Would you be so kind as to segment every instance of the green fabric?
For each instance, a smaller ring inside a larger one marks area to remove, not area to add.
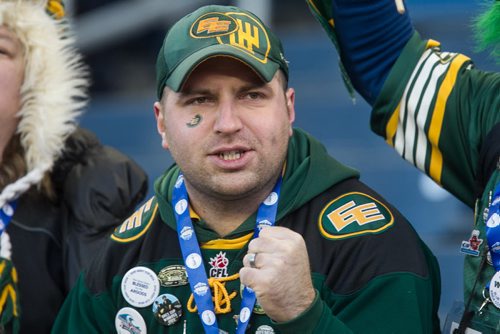
[[[399,154],[430,176],[431,149],[430,142],[431,123],[436,107],[442,104],[444,115],[439,130],[438,148],[442,155],[441,185],[470,207],[474,208],[476,196],[475,182],[478,166],[479,151],[482,142],[492,127],[500,121],[500,113],[492,111],[500,111],[500,73],[488,73],[477,70],[472,67],[470,60],[462,55],[452,54],[448,55],[440,53],[438,49],[434,49],[419,61],[426,48],[427,41],[422,40],[416,32],[404,49],[391,71],[375,104],[371,117],[371,126],[373,131],[387,139],[386,127],[394,111],[400,105],[399,130],[405,137],[405,148],[395,146]],[[419,150],[426,151],[425,164],[418,166],[414,160]],[[446,101],[438,100],[438,93],[449,91]],[[405,131],[413,131],[416,123],[419,131],[418,137],[415,133],[404,134]],[[412,141],[413,151],[408,151],[408,140]],[[420,141],[423,132],[428,138],[424,141]],[[462,65],[456,68],[460,59],[465,59]],[[401,116],[401,110],[405,110],[405,117]],[[456,77],[453,73],[452,69],[456,70]]]
[[[378,277],[371,281],[368,287],[351,295],[334,296],[335,304],[333,308],[334,312],[338,310],[338,318],[343,320],[353,333],[393,333],[395,328],[401,328],[400,333],[433,333],[432,323],[421,322],[421,315],[432,312],[434,295],[428,293],[429,280],[420,278],[410,273],[392,273],[387,275]],[[326,327],[316,329],[315,333],[325,333]],[[363,322],[355,321],[354,317],[362,318]],[[400,293],[405,290],[408,293]],[[366,307],[369,302],[370,307]]]
[[[398,105],[407,83],[412,73],[411,69],[415,66],[425,49],[425,43],[416,31],[406,45],[397,61],[393,66],[391,70],[380,94],[374,104],[370,122],[371,128],[378,135],[386,138],[386,126],[391,115]]]
[[[483,288],[490,280],[494,273],[493,267],[487,264],[480,274],[475,292],[473,289],[483,256],[486,256],[486,238],[484,214],[490,203],[491,193],[500,181],[499,169],[494,171],[484,191],[478,195],[476,181],[481,145],[491,129],[500,122],[500,73],[490,73],[476,70],[468,60],[458,69],[456,79],[444,107],[444,113],[438,145],[443,157],[443,166],[441,176],[441,185],[475,211],[473,230],[479,230],[479,238],[484,240],[479,248],[481,256],[476,257],[469,255],[465,256],[464,273],[464,299],[466,303],[472,294],[471,310],[477,310],[484,300],[482,293]],[[387,139],[386,126],[393,112],[400,103],[406,107],[407,100],[401,102],[405,89],[414,90],[418,75],[422,74],[421,81],[426,78],[423,69],[416,66],[426,47],[426,42],[416,33],[408,43],[392,69],[374,106],[371,118],[372,130]],[[413,98],[420,101],[415,112],[421,114],[420,106],[425,101],[434,106],[437,99],[437,90],[445,85],[443,77],[448,73],[448,68],[436,82],[436,94],[415,96]],[[487,308],[490,315],[486,317],[476,317],[479,323],[494,328],[500,323],[500,311],[489,304]],[[419,127],[428,136],[429,126],[433,115],[431,111]],[[419,168],[429,176],[430,155],[426,155],[425,165]],[[400,116],[399,128],[406,130],[407,115],[402,125]],[[437,49],[432,53],[440,57]],[[458,56],[452,54],[452,61]],[[442,65],[437,62],[434,68]],[[417,75],[412,77],[414,70]],[[398,150],[399,155],[404,154]]]
[[[312,330],[311,325],[317,322],[321,316],[324,308],[323,302],[319,297],[319,293],[316,289],[316,294],[312,304],[311,304],[309,308],[296,318],[286,322],[281,323],[273,322],[280,331],[287,332],[307,333]]]
[[[211,5],[202,7],[192,13],[187,15],[174,24],[165,37],[163,44],[158,55],[156,67],[158,97],[161,98],[165,84],[175,91],[180,90],[184,81],[194,68],[203,61],[213,56],[220,55],[235,57],[252,67],[266,82],[270,82],[279,67],[288,78],[288,65],[284,57],[284,52],[280,41],[277,37],[258,17],[247,11],[236,7],[228,6]]]

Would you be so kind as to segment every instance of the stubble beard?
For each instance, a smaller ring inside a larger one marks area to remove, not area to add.
[[[225,203],[230,203],[241,202],[244,204],[247,202],[252,202],[257,199],[261,201],[271,192],[278,177],[281,171],[281,167],[277,164],[271,168],[258,168],[253,171],[243,171],[211,174],[204,169],[201,173],[193,174],[189,173],[185,174],[186,182],[189,188],[209,201],[219,202],[220,204]]]

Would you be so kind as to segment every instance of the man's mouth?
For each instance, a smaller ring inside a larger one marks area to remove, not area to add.
[[[240,159],[244,152],[237,150],[233,151],[231,151],[223,152],[219,153],[219,158],[223,159],[225,161],[230,161]]]

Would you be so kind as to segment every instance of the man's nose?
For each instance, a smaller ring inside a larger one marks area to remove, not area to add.
[[[214,126],[214,130],[218,133],[231,133],[239,131],[242,127],[242,122],[235,104],[233,101],[221,101],[218,108],[216,120]]]

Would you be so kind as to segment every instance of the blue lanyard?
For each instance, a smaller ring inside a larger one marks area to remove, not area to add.
[[[206,333],[210,333],[219,334],[219,332],[210,289],[206,272],[201,253],[189,212],[189,204],[187,191],[185,187],[184,176],[180,173],[173,190],[172,203],[174,210],[177,223],[177,231],[180,245],[191,289],[198,309],[198,313]],[[260,230],[265,226],[273,226],[275,223],[282,178],[280,177],[273,190],[264,202],[260,205],[257,213],[255,230],[253,238],[258,237]],[[236,332],[238,334],[243,334],[248,326],[249,321],[256,299],[254,291],[248,287],[244,287],[243,292],[241,305]]]
[[[488,218],[486,222],[486,233],[489,249],[491,256],[493,266],[496,272],[500,271],[500,184],[498,184],[495,190],[492,201],[489,207],[488,214]]]
[[[16,200],[9,202],[5,203],[3,207],[0,210],[0,235],[5,231],[11,220],[14,214],[15,210],[17,206],[17,200]]]

